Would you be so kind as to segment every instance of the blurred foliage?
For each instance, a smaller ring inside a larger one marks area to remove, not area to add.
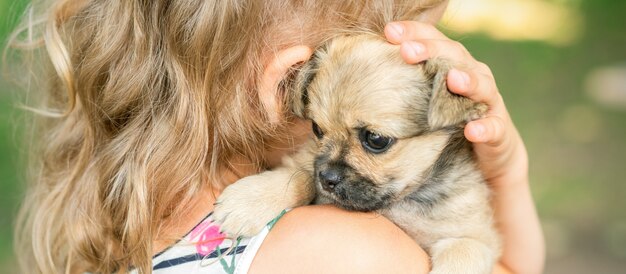
[[[23,195],[23,181],[24,176],[23,167],[25,165],[20,164],[24,158],[20,153],[20,132],[21,128],[16,125],[18,118],[19,112],[15,106],[16,105],[14,93],[8,87],[6,79],[0,78],[0,273],[6,273],[15,268],[12,252],[12,234],[13,220],[18,209],[18,205]],[[15,26],[28,1],[20,0],[0,0],[0,47],[4,49],[7,35]]]
[[[582,14],[583,25],[582,34],[574,44],[558,46],[536,41],[498,41],[481,34],[460,34],[447,30],[450,36],[462,42],[476,58],[490,65],[512,116],[526,143],[530,156],[532,188],[546,234],[548,245],[548,258],[547,273],[617,273],[626,268],[626,202],[623,197],[626,190],[626,108],[609,108],[591,100],[584,89],[586,76],[595,68],[618,65],[626,66],[626,0],[549,0],[576,9]],[[18,141],[22,127],[15,126],[20,110],[15,109],[16,101],[7,83],[0,81],[0,271],[13,268],[11,251],[12,221],[23,192],[24,169],[19,151],[28,149]],[[4,41],[9,31],[15,27],[18,18],[25,6],[26,0],[0,0],[0,40]]]

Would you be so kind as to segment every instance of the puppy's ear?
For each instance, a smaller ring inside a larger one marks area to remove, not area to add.
[[[460,125],[484,116],[487,110],[487,106],[482,103],[475,102],[465,97],[453,93],[448,90],[446,80],[448,72],[451,67],[447,61],[439,58],[435,58],[427,61],[424,65],[424,70],[428,78],[432,80],[432,91],[429,102],[428,115],[428,124],[431,130],[436,130],[451,126]]]
[[[299,66],[293,68],[293,73],[287,88],[288,96],[287,95],[288,104],[292,113],[294,113],[298,118],[307,119],[306,109],[309,102],[308,94],[307,90],[310,84],[313,80],[316,74],[318,65],[316,56],[314,55],[311,59],[303,63],[299,64]]]

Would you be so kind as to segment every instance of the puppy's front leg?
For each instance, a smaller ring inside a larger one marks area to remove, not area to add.
[[[451,274],[455,273],[478,274],[486,274],[491,273],[497,256],[496,251],[491,248],[486,244],[478,240],[470,238],[446,238],[438,241],[430,247],[430,251],[432,266],[431,274]]]
[[[306,149],[301,151],[293,157],[283,159],[283,165],[273,170],[263,172],[259,174],[242,178],[226,188],[218,198],[212,217],[220,226],[222,231],[228,235],[237,236],[251,236],[260,232],[267,223],[276,217],[285,209],[309,204],[313,199],[316,192],[313,180],[305,162],[312,157]]]

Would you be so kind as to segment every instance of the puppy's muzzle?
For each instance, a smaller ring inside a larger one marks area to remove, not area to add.
[[[334,188],[343,181],[344,178],[343,173],[340,167],[332,166],[318,172],[318,177],[324,190],[329,192],[333,192]]]

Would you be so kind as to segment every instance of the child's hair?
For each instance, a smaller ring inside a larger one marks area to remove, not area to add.
[[[278,50],[295,45],[307,45],[313,48],[341,33],[366,30],[381,33],[385,23],[394,20],[415,20],[422,11],[438,4],[444,0],[359,0],[347,1],[325,0],[191,0],[181,1],[159,0],[109,1],[99,0],[41,0],[31,6],[25,14],[22,27],[10,38],[7,58],[33,61],[24,75],[31,75],[29,82],[32,86],[29,97],[42,100],[30,104],[38,115],[39,146],[32,148],[36,155],[31,168],[32,177],[16,228],[16,247],[23,273],[94,272],[127,272],[132,265],[142,272],[151,272],[152,242],[163,228],[163,220],[181,215],[204,183],[210,182],[219,187],[219,172],[233,156],[245,157],[263,166],[263,152],[268,141],[281,136],[285,126],[270,125],[260,105],[256,87],[266,61]]]

